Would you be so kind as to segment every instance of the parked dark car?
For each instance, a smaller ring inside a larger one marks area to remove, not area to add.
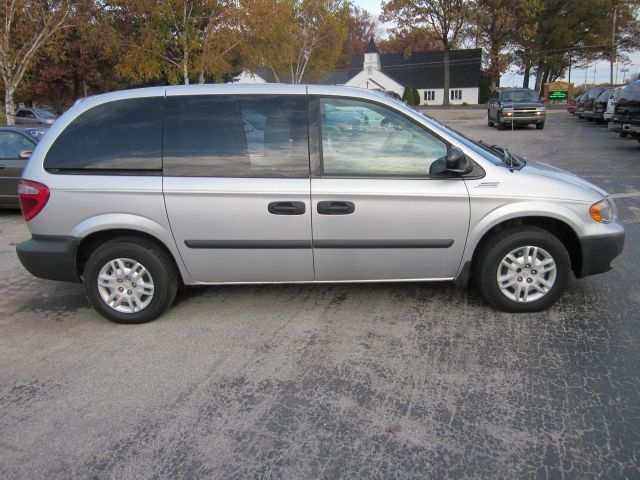
[[[499,130],[503,130],[506,125],[522,125],[535,124],[537,129],[543,129],[546,118],[546,108],[539,97],[537,93],[530,89],[520,88],[497,88],[492,94],[489,101],[487,113],[488,126],[492,126],[496,125]]]
[[[577,98],[575,114],[578,118],[583,118],[582,113],[583,115],[584,109],[584,103],[587,97],[589,91],[585,91]]]
[[[597,98],[594,103],[593,114],[593,119],[598,123],[604,123],[604,114],[607,109],[607,106],[610,98],[613,94],[615,90],[615,87],[607,87]]]
[[[577,107],[577,103],[579,98],[583,93],[584,92],[581,92],[574,94],[568,102],[567,106],[567,110],[570,114],[574,115]]]
[[[622,91],[616,103],[614,113],[609,124],[609,130],[620,133],[621,136],[632,136],[640,141],[640,80],[636,80],[625,87]]]
[[[583,103],[583,109],[581,118],[585,118],[590,121],[594,119],[595,102],[598,97],[605,89],[605,87],[599,86],[598,87],[594,87],[588,91]]]
[[[18,183],[27,160],[30,156],[31,152],[46,130],[37,128],[0,127],[0,208],[19,208],[18,195],[17,191],[18,187]]]

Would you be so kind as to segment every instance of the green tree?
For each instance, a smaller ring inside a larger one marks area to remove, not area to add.
[[[52,41],[60,30],[67,25],[71,6],[67,1],[57,1],[13,0],[0,3],[0,16],[2,20],[0,27],[0,74],[5,92],[5,113],[7,125],[12,125],[15,121],[15,110],[14,95],[30,69],[47,44]]]
[[[617,0],[542,0],[536,16],[530,23],[532,28],[528,34],[521,35],[517,40],[516,58],[525,75],[524,86],[529,86],[529,73],[535,71],[536,82],[534,88],[541,93],[545,82],[561,77],[570,64],[583,64],[598,60],[611,59],[611,36],[614,12],[616,12],[616,43],[618,52],[637,50],[640,46],[640,31],[638,17],[638,0],[628,0],[624,2]]]
[[[420,104],[420,97],[419,93],[416,88],[409,85],[407,85],[404,89],[402,100],[406,102],[412,106],[416,106]]]

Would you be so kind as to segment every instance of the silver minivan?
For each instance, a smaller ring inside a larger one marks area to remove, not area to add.
[[[489,305],[510,312],[538,311],[552,305],[561,295],[572,274],[578,277],[605,272],[624,246],[624,229],[606,192],[578,177],[547,165],[526,160],[501,148],[474,141],[390,97],[363,89],[312,85],[235,85],[164,86],[111,93],[84,99],[58,119],[34,150],[19,187],[21,206],[33,238],[16,246],[21,263],[34,275],[49,279],[82,282],[90,302],[106,318],[127,324],[153,320],[170,306],[180,285],[291,282],[357,282],[456,281],[464,285],[472,277]]]

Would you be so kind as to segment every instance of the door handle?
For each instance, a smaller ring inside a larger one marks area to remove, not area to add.
[[[268,209],[269,213],[276,215],[301,215],[305,213],[306,209],[304,202],[287,201],[269,202]]]
[[[317,203],[317,211],[319,214],[330,215],[345,215],[353,213],[355,211],[355,207],[354,203],[346,201],[323,201]]]

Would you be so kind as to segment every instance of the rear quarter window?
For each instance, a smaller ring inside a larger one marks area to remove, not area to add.
[[[84,173],[116,172],[131,173],[142,171],[160,173],[162,168],[161,146],[162,140],[162,118],[163,98],[157,97],[120,100],[99,105],[88,110],[72,121],[53,143],[46,155],[43,168],[54,173],[66,171],[80,171]]]

